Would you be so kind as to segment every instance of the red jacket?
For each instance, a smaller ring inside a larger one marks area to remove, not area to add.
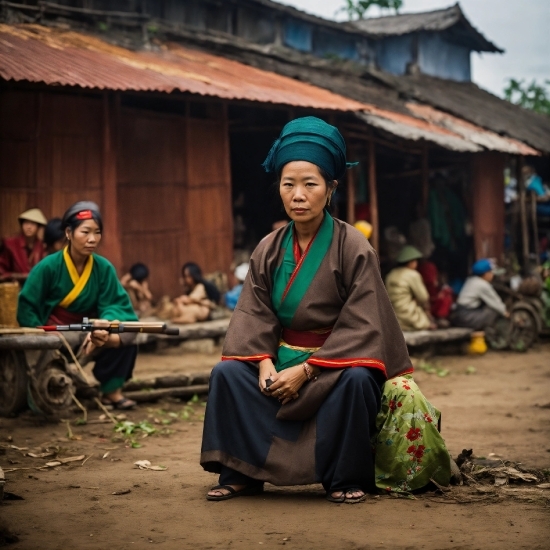
[[[46,255],[42,240],[36,239],[31,253],[29,254],[23,235],[18,235],[13,237],[3,239],[0,248],[0,276],[8,277],[14,273],[19,273],[28,274],[32,268]]]

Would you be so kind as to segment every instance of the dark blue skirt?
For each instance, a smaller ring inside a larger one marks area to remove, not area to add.
[[[351,488],[360,488],[365,491],[374,491],[374,458],[370,439],[375,427],[375,420],[380,406],[381,390],[385,380],[382,374],[376,370],[360,367],[342,369],[333,385],[313,416],[304,420],[283,420],[277,416],[283,406],[274,398],[261,394],[258,384],[258,369],[252,364],[232,360],[219,363],[212,371],[208,401],[206,409],[201,456],[201,464],[206,471],[220,473],[220,483],[236,483],[250,481],[271,483],[275,485],[297,485],[321,483],[327,491],[345,490]],[[323,372],[318,381],[307,384],[322,384]]]

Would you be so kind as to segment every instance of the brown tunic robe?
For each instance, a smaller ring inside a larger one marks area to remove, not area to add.
[[[319,350],[312,355],[308,362],[321,367],[336,368],[361,366],[380,370],[389,378],[413,371],[403,336],[382,280],[376,252],[362,234],[347,224],[335,218],[332,243],[315,276],[296,311],[290,328],[299,331],[310,331],[333,326],[331,334]],[[250,260],[250,270],[229,327],[223,349],[223,359],[235,359],[243,361],[258,361],[264,358],[276,356],[282,328],[273,308],[271,298],[274,268],[282,261],[284,251],[280,248],[285,228],[281,228],[268,235],[257,247]]]

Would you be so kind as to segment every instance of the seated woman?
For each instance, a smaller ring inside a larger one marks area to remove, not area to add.
[[[200,268],[196,263],[188,262],[182,268],[182,281],[186,289],[186,293],[174,299],[170,321],[176,323],[194,323],[207,320],[211,311],[220,301],[220,293],[216,286],[204,279]]]
[[[450,317],[451,322],[454,326],[470,328],[476,331],[482,331],[494,324],[499,317],[509,317],[506,306],[495,290],[491,283],[495,273],[495,267],[490,259],[480,259],[472,267],[472,276],[467,279],[458,296],[456,305]]]
[[[134,309],[138,315],[144,315],[151,312],[153,298],[148,285],[149,269],[144,263],[137,263],[132,265],[128,273],[122,276],[120,281],[124,289],[128,292]]]
[[[39,238],[40,228],[46,225],[47,221],[41,210],[37,208],[33,208],[22,213],[18,218],[20,226],[20,233],[16,236],[5,238],[0,241],[0,281],[18,281],[23,285],[30,271],[45,255],[43,241]]]
[[[418,260],[422,258],[422,253],[412,246],[405,246],[398,255],[397,260],[399,266],[393,269],[386,277],[386,286],[389,297],[401,329],[407,331],[423,330],[437,328],[429,316],[430,304],[429,295],[421,276],[417,270]]]
[[[330,216],[326,208],[346,167],[344,140],[337,129],[316,117],[305,117],[287,123],[263,165],[277,176],[282,203],[292,222],[264,238],[251,256],[249,270],[224,343],[222,362],[212,370],[200,461],[205,470],[220,474],[219,485],[208,491],[207,500],[219,501],[262,492],[264,482],[281,485],[323,484],[330,502],[360,503],[375,487],[389,491],[410,491],[428,484],[430,477],[447,486],[450,478],[449,456],[436,428],[439,413],[425,401],[409,375],[412,369],[405,342],[382,282],[376,253],[362,234],[352,227]],[[376,466],[371,446],[376,446]]]
[[[34,327],[50,324],[64,324],[81,323],[84,316],[109,321],[137,321],[128,295],[119,282],[115,269],[109,261],[95,253],[102,237],[103,225],[98,206],[92,202],[84,201],[74,204],[65,212],[62,223],[68,243],[64,249],[48,256],[33,268],[19,297],[17,319],[22,327]],[[136,334],[110,334],[106,331],[99,330],[91,333],[66,333],[70,345],[76,348],[82,343],[87,354],[94,352],[95,365],[92,373],[100,383],[104,403],[119,409],[128,409],[134,407],[136,403],[122,396],[121,387],[131,377],[137,354],[137,346],[132,344]]]

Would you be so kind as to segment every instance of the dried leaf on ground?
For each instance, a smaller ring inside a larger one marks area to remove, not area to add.
[[[166,467],[161,465],[157,466],[152,466],[150,461],[146,460],[135,461],[134,465],[136,465],[139,469],[144,470],[160,471],[164,471],[167,469]]]

